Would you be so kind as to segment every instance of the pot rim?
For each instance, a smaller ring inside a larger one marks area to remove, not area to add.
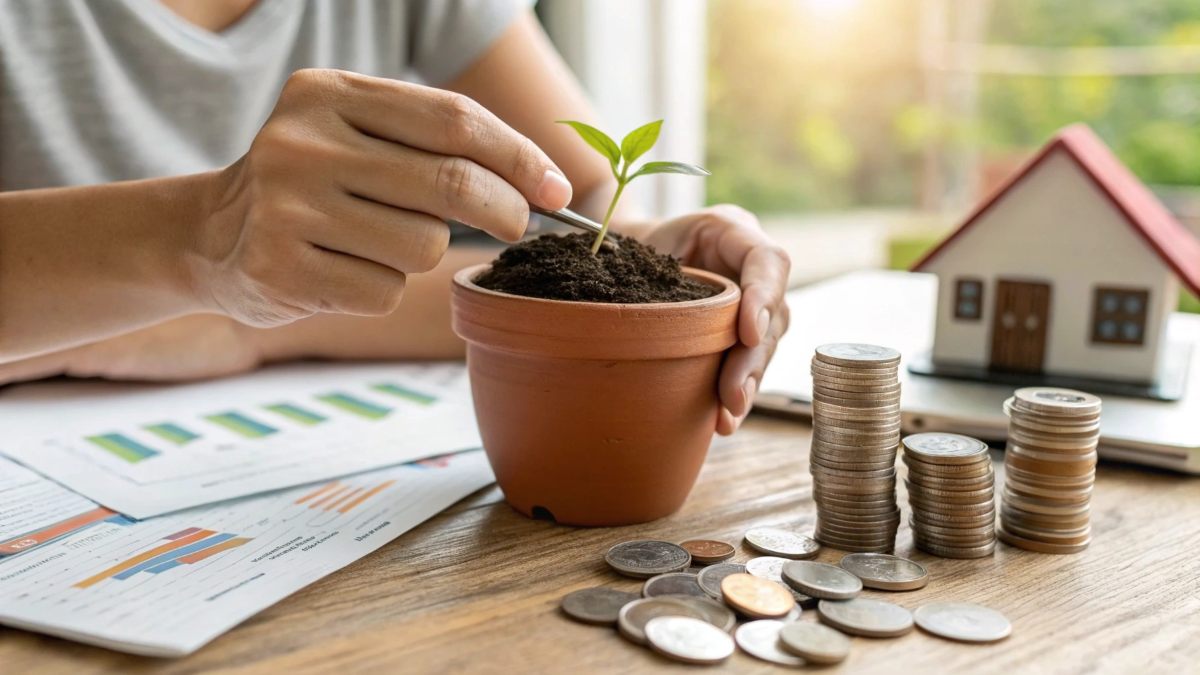
[[[727,304],[731,298],[740,299],[740,288],[736,283],[726,277],[706,270],[685,266],[681,268],[685,275],[721,289],[718,293],[708,297],[685,301],[644,303],[616,303],[589,301],[574,301],[542,298],[513,294],[484,288],[473,282],[485,269],[491,266],[490,262],[473,265],[462,269],[454,274],[453,283],[468,291],[498,298],[507,298],[539,304],[581,308],[594,308],[598,311],[607,311],[615,313],[626,313],[632,308],[643,310],[664,310],[675,308],[682,310],[700,309]]]

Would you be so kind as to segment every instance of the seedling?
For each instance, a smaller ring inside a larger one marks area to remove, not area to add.
[[[603,132],[582,122],[564,120],[559,122],[573,128],[585,142],[608,159],[617,186],[602,222],[602,227],[591,248],[592,254],[596,255],[603,243],[609,228],[611,218],[626,185],[642,175],[670,173],[697,176],[707,176],[711,173],[699,166],[689,163],[669,161],[648,161],[631,174],[630,170],[634,161],[652,148],[658,140],[663,120],[654,121],[637,128],[625,136],[620,145]]]

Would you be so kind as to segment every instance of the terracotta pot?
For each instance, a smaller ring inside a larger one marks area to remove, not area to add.
[[[641,523],[665,516],[679,509],[693,486],[714,433],[718,412],[717,376],[725,351],[735,343],[739,289],[731,280],[706,272],[685,267],[686,274],[722,290],[715,296],[688,302],[643,304],[586,303],[529,298],[484,289],[472,283],[488,265],[478,265],[456,273],[452,294],[453,329],[467,342],[467,360],[476,414],[487,455],[508,503],[527,516],[549,517],[563,524],[601,526]]]

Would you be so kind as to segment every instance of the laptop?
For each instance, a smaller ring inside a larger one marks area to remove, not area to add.
[[[917,375],[908,371],[907,363],[927,358],[933,342],[937,279],[933,275],[875,270],[852,273],[788,293],[787,299],[791,313],[791,329],[778,346],[774,360],[765,375],[754,405],[757,411],[799,418],[811,418],[812,386],[809,365],[815,346],[831,342],[866,342],[890,346],[901,351],[902,423],[905,433],[940,431],[966,434],[998,445],[1004,443],[1008,423],[1001,403],[1012,394],[1015,386]],[[1099,451],[1101,459],[1131,462],[1200,476],[1200,358],[1190,358],[1182,398],[1169,402],[1104,394]],[[1190,345],[1200,344],[1200,315],[1176,313],[1168,321],[1167,342]]]

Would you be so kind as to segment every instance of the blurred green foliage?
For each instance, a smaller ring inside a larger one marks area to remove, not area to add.
[[[1024,155],[1044,142],[1056,129],[1078,120],[1090,123],[1139,177],[1152,184],[1200,185],[1200,75],[1051,77],[988,75],[979,80],[978,119],[942,119],[922,101],[924,82],[918,59],[921,3],[899,0],[709,0],[708,166],[714,174],[707,184],[710,202],[735,201],[761,213],[871,205],[914,205],[921,173],[921,151],[932,139],[981,148],[983,159]],[[1200,0],[1004,0],[991,2],[986,39],[993,43],[1047,47],[1077,46],[1200,45]]]

